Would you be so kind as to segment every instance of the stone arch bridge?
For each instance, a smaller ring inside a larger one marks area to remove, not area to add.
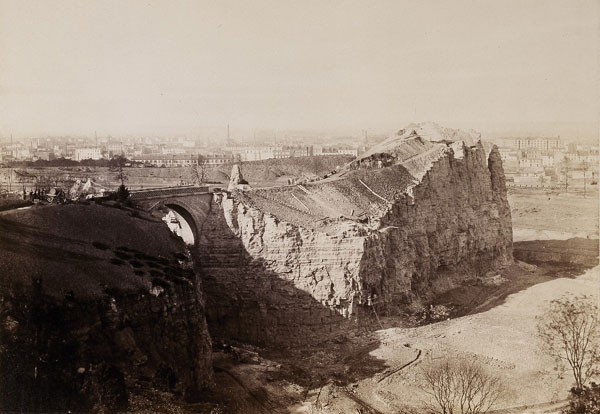
[[[165,207],[173,210],[183,217],[189,224],[193,234],[195,246],[197,245],[200,238],[202,227],[210,211],[213,194],[221,192],[218,190],[211,190],[209,186],[179,186],[175,187],[166,187],[137,190],[131,190],[131,202],[137,207],[148,212]]]

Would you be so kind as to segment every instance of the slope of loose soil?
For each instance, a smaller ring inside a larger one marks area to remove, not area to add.
[[[18,283],[28,285],[33,278],[40,278],[47,293],[61,298],[69,291],[78,296],[87,297],[102,295],[106,288],[113,287],[126,290],[134,290],[148,287],[151,271],[160,273],[162,268],[177,265],[176,255],[181,254],[183,246],[159,219],[132,218],[127,211],[96,205],[73,205],[59,205],[35,206],[28,209],[7,211],[0,215],[0,284],[5,287]]]
[[[183,242],[173,236],[161,220],[106,206],[72,204],[36,206],[0,213],[0,412],[116,412],[126,407],[128,412],[150,412],[181,413],[182,395],[194,395],[212,382],[210,349],[211,345],[205,322],[204,309],[196,274]],[[25,395],[26,400],[19,400],[17,395]]]

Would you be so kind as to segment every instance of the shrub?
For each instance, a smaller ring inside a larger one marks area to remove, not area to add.
[[[430,396],[430,400],[426,402],[426,409],[428,413],[445,414],[450,413],[473,414],[481,414],[487,412],[505,392],[505,388],[499,378],[486,372],[480,365],[473,361],[456,361],[447,360],[431,365],[423,370],[423,377],[426,384],[425,391]]]
[[[562,411],[565,414],[600,414],[600,385],[593,382],[591,382],[590,386],[585,386],[581,389],[573,387],[570,391],[569,402],[569,407]]]
[[[554,357],[557,369],[564,370],[566,366],[570,366],[575,382],[575,389],[584,390],[589,378],[593,378],[600,373],[600,333],[598,329],[598,308],[595,301],[591,297],[583,295],[574,297],[566,295],[558,299],[552,300],[545,313],[538,318],[538,335],[542,341],[543,348],[550,356]]]
[[[118,201],[125,202],[129,198],[130,194],[129,190],[126,188],[124,184],[121,184],[118,189],[116,195]]]

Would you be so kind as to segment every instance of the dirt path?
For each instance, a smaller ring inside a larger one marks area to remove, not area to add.
[[[229,377],[237,386],[241,394],[236,394],[235,399],[240,401],[245,400],[250,400],[250,404],[255,407],[246,407],[250,409],[254,408],[251,412],[261,412],[268,414],[274,413],[277,414],[281,414],[280,407],[277,407],[265,398],[258,395],[252,390],[239,378],[229,370],[223,367],[214,366],[215,373],[222,373]]]
[[[357,396],[354,392],[346,387],[342,388],[345,395],[348,397],[361,407],[364,411],[360,412],[360,414],[383,414],[382,412],[376,409],[369,404],[365,401]]]
[[[497,410],[489,411],[488,414],[552,414],[556,414],[560,413],[562,409],[568,406],[567,400],[557,401],[531,405],[526,405]]]
[[[377,381],[377,383],[380,383],[385,379],[397,373],[418,361],[421,356],[422,352],[423,351],[419,349],[415,358],[407,363],[401,366],[387,371],[383,373],[383,374]]]

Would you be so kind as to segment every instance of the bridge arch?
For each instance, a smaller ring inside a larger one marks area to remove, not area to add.
[[[175,199],[167,199],[160,202],[153,206],[152,210],[163,208],[167,208],[175,212],[184,219],[188,226],[189,226],[193,236],[193,245],[197,245],[199,240],[199,226],[193,215],[194,208],[184,201]]]

